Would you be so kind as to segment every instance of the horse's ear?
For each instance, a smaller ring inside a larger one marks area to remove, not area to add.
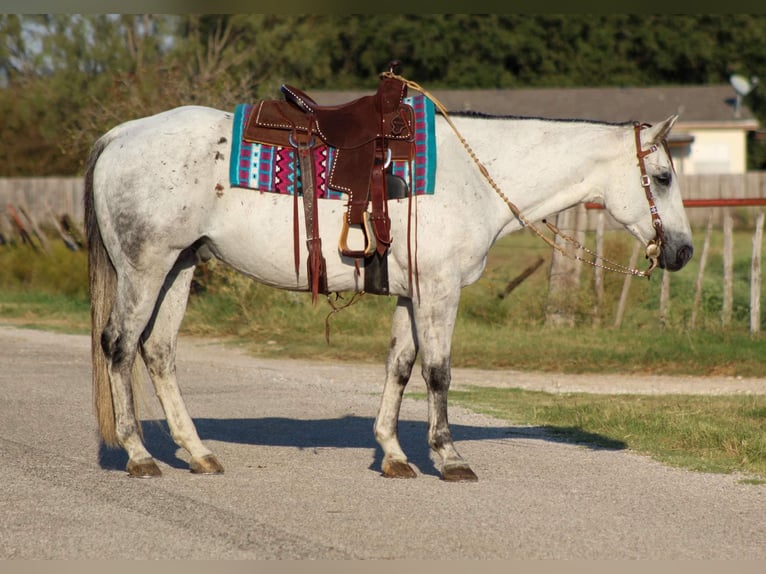
[[[679,116],[677,115],[673,115],[662,122],[653,126],[649,130],[649,141],[655,144],[661,144],[666,138]]]

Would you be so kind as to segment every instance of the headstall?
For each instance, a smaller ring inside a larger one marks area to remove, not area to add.
[[[646,169],[644,158],[658,149],[656,144],[652,144],[646,151],[642,149],[640,134],[641,130],[645,127],[650,127],[649,124],[633,122],[635,138],[636,153],[641,174],[641,184],[644,190],[649,206],[652,219],[652,224],[655,230],[655,238],[649,241],[646,247],[645,253],[650,262],[650,267],[643,273],[648,276],[658,264],[658,259],[661,253],[661,251],[664,235],[662,222],[657,209],[651,189],[651,182]]]

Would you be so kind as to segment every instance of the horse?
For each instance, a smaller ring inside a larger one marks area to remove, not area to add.
[[[583,202],[600,202],[614,219],[647,247],[647,253],[663,270],[679,271],[693,255],[692,236],[666,140],[677,115],[654,125],[469,114],[436,117],[437,162],[434,194],[387,201],[392,241],[388,253],[389,296],[396,296],[382,394],[372,431],[383,452],[381,475],[394,478],[412,478],[417,476],[398,440],[398,420],[403,394],[418,354],[428,394],[427,443],[436,454],[442,481],[475,481],[477,476],[455,447],[448,421],[451,343],[462,288],[477,281],[484,271],[489,249],[500,238]],[[294,266],[292,197],[230,186],[226,158],[232,136],[233,113],[202,106],[183,106],[116,126],[95,141],[86,165],[84,201],[88,248],[94,402],[101,442],[128,452],[127,474],[139,478],[162,474],[145,445],[134,406],[135,370],[143,360],[167,420],[173,441],[189,453],[191,473],[222,474],[224,466],[200,438],[185,405],[176,379],[175,360],[178,333],[186,308],[195,267],[202,251],[258,282],[284,290],[309,291],[307,272]],[[347,294],[364,290],[356,263],[325,241],[327,291]],[[342,231],[343,200],[318,199],[319,228],[325,238],[337,238]],[[416,231],[416,241],[408,240],[408,226]]]

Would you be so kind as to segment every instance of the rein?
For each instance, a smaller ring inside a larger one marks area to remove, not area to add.
[[[590,260],[568,251],[545,235],[521,213],[520,209],[508,198],[491,176],[451,120],[446,109],[436,97],[418,84],[390,71],[381,72],[380,76],[398,79],[409,87],[423,94],[432,101],[449,125],[481,173],[496,193],[506,204],[512,213],[523,225],[531,230],[550,246],[566,256],[593,266],[618,273],[650,278],[652,271],[657,267],[663,240],[663,228],[650,186],[650,179],[647,173],[644,158],[658,149],[654,144],[644,151],[641,144],[640,135],[641,130],[650,124],[633,123],[635,136],[636,154],[641,175],[641,184],[645,192],[655,231],[655,238],[647,243],[645,250],[646,258],[650,260],[650,266],[644,271],[622,265],[594,252],[560,230],[553,224],[545,220],[541,221],[554,233],[572,244],[575,248],[591,255],[594,259]],[[598,258],[605,263],[597,263]]]

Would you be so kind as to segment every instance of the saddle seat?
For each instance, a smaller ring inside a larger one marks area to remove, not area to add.
[[[256,103],[245,126],[243,134],[245,140],[287,147],[294,147],[295,138],[291,140],[292,132],[317,136],[312,143],[312,147],[324,144],[339,150],[354,149],[384,137],[388,144],[394,146],[392,153],[398,152],[397,157],[405,153],[409,146],[398,146],[396,142],[412,143],[414,136],[414,113],[411,107],[401,101],[406,95],[406,87],[397,80],[384,77],[375,95],[365,96],[344,104],[332,106],[321,106],[299,89],[284,84],[281,88],[286,100],[263,100]]]
[[[401,108],[401,101],[406,95],[400,82],[383,80],[375,95],[365,96],[344,104],[329,106],[321,106],[301,90],[285,84],[281,89],[287,101],[314,118],[316,131],[323,141],[333,147],[340,149],[356,148],[375,139],[384,137],[389,140],[411,140],[413,136],[414,118],[409,107]]]

